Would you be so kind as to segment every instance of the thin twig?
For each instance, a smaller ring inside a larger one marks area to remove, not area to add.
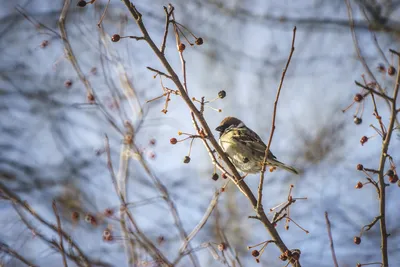
[[[280,94],[285,76],[291,60],[295,47],[294,48],[296,33],[296,25],[293,29],[293,35],[292,39],[291,48],[287,62],[282,74],[276,97],[274,104],[272,123],[271,130],[267,147],[265,151],[264,160],[263,158],[263,163],[260,175],[260,180],[258,188],[258,192],[257,209],[260,209],[262,206],[262,193],[265,173],[266,167],[267,159],[270,154],[270,148],[272,141],[273,136],[275,129],[275,123],[278,103]]]
[[[6,244],[0,241],[0,251],[1,251],[17,259],[26,265],[30,267],[35,267],[38,265],[33,264],[33,262],[27,259],[21,255],[15,250],[10,247]]]
[[[7,188],[1,181],[0,183],[0,190],[3,194],[4,195],[16,205],[20,206],[34,217],[41,223],[46,226],[52,230],[56,233],[59,233],[59,228],[46,220],[33,209],[27,202],[20,199],[20,197]],[[91,265],[88,263],[90,262],[88,258],[83,252],[75,241],[73,241],[70,237],[65,231],[61,229],[60,231],[65,239],[69,240],[70,245],[78,252],[79,256],[85,265],[87,266]]]
[[[178,257],[173,263],[175,265],[178,263],[182,256],[184,251],[186,250],[189,243],[199,232],[204,226],[205,225],[217,204],[219,199],[220,193],[219,191],[216,191],[207,209],[199,223],[196,226],[190,233],[182,245],[179,251],[180,251],[180,255]]]
[[[150,67],[148,67],[146,68],[158,74],[159,75],[164,76],[170,79],[171,79],[171,76],[165,73]]]
[[[388,101],[393,102],[393,98],[390,97],[384,93],[381,93],[372,88],[362,84],[357,81],[355,81],[355,84],[360,87],[366,90],[371,93],[373,93],[383,98]]]
[[[62,234],[61,221],[58,212],[56,202],[57,201],[53,200],[52,205],[53,210],[56,217],[57,224],[59,237],[60,240],[59,243],[61,250],[59,251],[61,251],[64,267],[68,267],[67,260],[66,261],[65,251],[63,243],[63,238]]]
[[[334,264],[335,267],[339,267],[336,256],[334,246],[334,244],[331,231],[331,224],[328,216],[328,212],[325,212],[325,216],[327,228],[329,240],[330,242],[330,247],[333,260]]]
[[[170,5],[168,11],[168,8],[164,6],[164,10],[166,14],[166,22],[164,34],[163,39],[160,50],[163,55],[165,52],[167,38],[168,34],[169,27],[170,21],[171,23],[170,17],[174,9],[174,7]]]

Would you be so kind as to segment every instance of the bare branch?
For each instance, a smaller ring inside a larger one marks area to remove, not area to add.
[[[63,263],[65,267],[68,267],[67,260],[66,261],[65,251],[63,243],[63,238],[62,234],[61,221],[58,212],[56,202],[57,201],[53,200],[52,206],[54,213],[56,217],[57,224],[59,237],[60,241],[59,240],[60,250],[62,255]]]
[[[258,192],[257,209],[260,209],[262,206],[262,193],[265,173],[266,167],[267,159],[270,153],[270,148],[272,141],[273,136],[275,129],[275,123],[277,110],[277,106],[280,94],[285,76],[291,60],[295,47],[294,48],[296,33],[296,25],[293,29],[293,34],[291,48],[287,62],[285,67],[282,73],[282,75],[276,96],[275,103],[274,101],[274,106],[272,122],[270,135],[263,161],[263,163],[260,175],[260,180],[258,188]]]
[[[336,256],[334,246],[334,244],[331,231],[331,224],[328,216],[328,212],[325,212],[325,216],[327,228],[329,240],[330,242],[330,247],[333,260],[334,264],[335,267],[339,267]]]

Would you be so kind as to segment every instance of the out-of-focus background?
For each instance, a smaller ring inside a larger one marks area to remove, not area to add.
[[[117,129],[124,129],[124,121],[130,121],[135,128],[134,141],[142,153],[149,170],[135,156],[130,160],[127,190],[132,213],[143,231],[171,261],[176,257],[182,242],[167,205],[154,185],[149,172],[165,185],[179,213],[185,231],[190,232],[201,219],[216,191],[224,184],[225,179],[211,180],[214,168],[201,141],[195,139],[191,152],[191,162],[184,165],[183,160],[189,149],[189,141],[171,145],[170,138],[183,139],[177,132],[195,133],[188,108],[178,96],[172,95],[167,114],[162,113],[164,99],[145,103],[163,93],[160,81],[146,66],[165,71],[145,42],[127,38],[115,43],[111,42],[112,34],[139,35],[139,30],[122,1],[111,1],[100,29],[97,24],[108,1],[99,0],[82,8],[71,2],[66,22],[68,39],[82,72],[89,81],[96,95],[96,104],[88,104],[85,87],[65,55],[63,42],[59,38],[58,22],[63,1],[32,0],[28,1],[2,1],[0,11],[0,180],[52,223],[56,223],[51,203],[56,199],[64,228],[91,258],[116,266],[127,266],[122,237],[117,220],[99,219],[97,227],[84,222],[85,214],[101,214],[108,208],[118,211],[119,202],[108,171],[104,142],[105,133],[109,137],[113,164],[117,170],[122,138]],[[290,217],[307,230],[309,235],[291,223],[289,230],[284,230],[284,221],[278,224],[277,229],[288,247],[301,249],[302,266],[333,266],[324,216],[325,210],[329,213],[339,266],[355,266],[357,262],[380,262],[380,234],[377,226],[365,233],[359,246],[353,244],[353,237],[378,215],[378,202],[374,186],[365,186],[360,190],[355,189],[356,182],[364,180],[364,175],[356,170],[357,163],[377,169],[381,146],[380,138],[372,138],[362,147],[359,141],[361,137],[376,134],[369,124],[376,124],[370,99],[365,102],[361,125],[354,124],[353,118],[357,105],[342,113],[361,89],[353,83],[366,73],[357,56],[349,25],[346,1],[269,1],[177,0],[173,2],[176,19],[204,41],[202,46],[186,46],[185,54],[189,95],[198,98],[215,99],[221,89],[227,92],[226,98],[214,101],[205,108],[205,117],[213,130],[225,116],[237,116],[267,141],[269,136],[275,94],[290,50],[293,26],[297,26],[296,48],[283,87],[278,109],[275,134],[271,149],[278,159],[299,169],[302,175],[297,176],[281,171],[267,172],[264,188],[264,206],[267,210],[286,200],[290,184],[294,185],[293,197],[308,197],[291,206]],[[395,78],[377,70],[379,64],[389,67],[397,62],[387,49],[399,49],[400,19],[400,1],[380,0],[351,1],[356,35],[364,57],[378,81],[391,92]],[[220,197],[217,207],[204,227],[191,243],[193,249],[207,242],[220,244],[222,231],[244,266],[256,266],[255,261],[247,247],[270,238],[260,222],[247,218],[254,213],[248,201],[232,183]],[[8,201],[1,201],[0,206],[0,240],[40,266],[62,266],[61,256],[26,228]],[[387,217],[390,266],[400,266],[398,204],[400,200],[400,188],[395,184],[387,188]],[[160,45],[164,31],[166,1],[135,1],[152,38]],[[277,248],[270,244],[260,259],[260,266],[282,266]],[[174,36],[168,35],[166,55],[177,73],[182,74]],[[200,266],[223,266],[207,248],[195,251]],[[0,251],[0,262],[5,266],[22,266],[21,262]],[[115,242],[102,242],[102,232],[107,226],[114,229]],[[37,230],[56,240],[58,236],[30,217]],[[388,106],[378,99],[379,110],[385,124],[389,119]],[[399,140],[396,133],[389,152],[397,162]],[[259,175],[250,175],[245,179],[253,191],[257,189]],[[149,256],[138,251],[137,259],[143,262],[150,261]],[[186,255],[177,266],[191,266],[190,258]],[[174,85],[164,77],[163,85],[175,90]],[[79,221],[71,219],[74,211],[82,216]],[[384,60],[378,48],[382,50],[388,61]],[[49,28],[37,27],[37,21]]]

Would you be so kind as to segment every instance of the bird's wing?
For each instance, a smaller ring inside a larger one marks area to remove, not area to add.
[[[260,154],[264,155],[265,151],[267,147],[260,137],[253,131],[250,129],[246,127],[242,127],[240,128],[235,128],[232,138],[236,140],[236,141],[246,145],[247,146],[252,150],[259,152]],[[271,151],[269,153],[272,158],[275,159],[277,158],[273,155]]]

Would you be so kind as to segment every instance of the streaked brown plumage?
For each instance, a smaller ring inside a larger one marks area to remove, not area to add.
[[[256,173],[261,171],[262,165],[264,158],[266,147],[265,143],[262,140],[256,133],[249,128],[240,120],[234,117],[226,117],[216,129],[220,134],[219,143],[237,169],[246,173]],[[277,160],[270,150],[267,160],[267,165],[284,169],[298,175],[298,171],[294,168],[283,163]]]

